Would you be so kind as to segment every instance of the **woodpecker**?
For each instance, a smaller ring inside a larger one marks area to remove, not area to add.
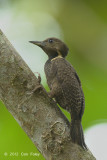
[[[66,44],[60,40],[56,38],[52,37],[53,38],[47,38],[46,40],[42,41],[28,41],[38,46],[43,49],[43,51],[47,54],[48,58],[48,59],[45,64],[44,69],[46,75],[47,83],[50,89],[50,92],[48,93],[49,97],[54,98],[56,101],[61,107],[69,112],[71,116],[71,136],[72,142],[77,144],[81,146],[82,148],[87,149],[87,147],[85,143],[83,131],[81,123],[83,114],[84,112],[85,105],[84,94],[81,86],[81,82],[75,70],[71,64],[65,59],[67,55],[69,50]]]

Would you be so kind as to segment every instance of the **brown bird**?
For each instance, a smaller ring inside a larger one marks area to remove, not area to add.
[[[29,41],[32,43],[41,47],[48,56],[48,59],[46,63],[45,64],[44,68],[47,80],[48,85],[50,89],[49,95],[51,98],[55,98],[56,102],[63,108],[69,112],[71,116],[71,134],[72,142],[79,144],[79,145],[85,149],[87,148],[86,144],[85,144],[83,131],[81,123],[84,110],[85,107],[83,90],[82,89],[80,80],[74,68],[73,67],[65,58],[67,55],[69,50],[65,43],[60,40],[56,38],[49,38],[43,41]]]

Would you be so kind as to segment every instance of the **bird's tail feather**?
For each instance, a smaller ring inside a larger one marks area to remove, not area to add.
[[[80,120],[72,120],[71,127],[71,134],[72,142],[73,142],[81,146],[82,148],[87,149],[87,147],[84,140],[84,136],[82,127],[81,122]]]

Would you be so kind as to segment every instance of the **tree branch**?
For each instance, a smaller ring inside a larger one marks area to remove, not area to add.
[[[84,150],[79,146],[73,143],[70,137],[70,123],[53,100],[49,98],[44,88],[39,86],[38,80],[29,68],[4,35],[0,29],[0,98],[4,103],[9,111],[14,117],[41,153],[42,153],[46,160],[83,160],[95,160],[94,156],[93,156],[89,150],[88,151]],[[34,87],[38,88],[33,93]]]

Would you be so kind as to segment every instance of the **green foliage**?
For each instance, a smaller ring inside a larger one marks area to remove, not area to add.
[[[16,121],[8,111],[5,107],[1,101],[0,103],[0,138],[1,136],[0,141],[0,160],[14,160],[12,159],[16,160],[20,159],[21,160],[39,160],[44,159],[43,157],[35,147],[35,146],[22,129]]]

